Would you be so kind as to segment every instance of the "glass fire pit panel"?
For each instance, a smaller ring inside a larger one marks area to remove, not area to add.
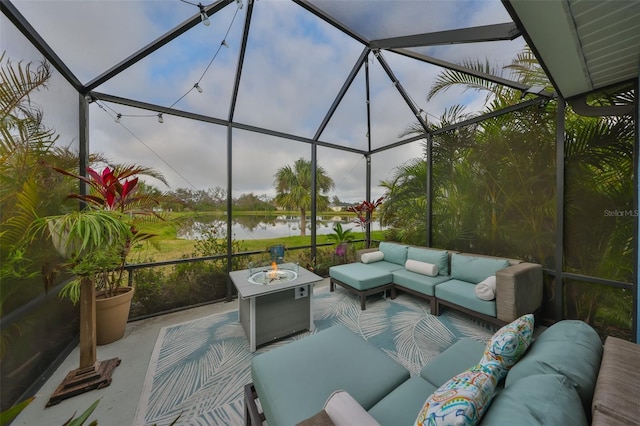
[[[291,270],[281,269],[273,270],[269,269],[269,270],[254,272],[248,279],[249,283],[260,285],[269,285],[286,283],[296,279],[298,275],[297,272]]]

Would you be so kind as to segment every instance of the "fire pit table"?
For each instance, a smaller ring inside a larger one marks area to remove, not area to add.
[[[293,263],[286,263],[276,265],[253,268],[231,272],[230,277],[238,291],[239,299],[239,319],[249,340],[251,352],[255,352],[256,347],[301,331],[314,329],[312,305],[313,283],[323,280],[321,277]]]

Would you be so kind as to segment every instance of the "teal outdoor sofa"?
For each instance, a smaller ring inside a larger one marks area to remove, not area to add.
[[[369,420],[357,424],[376,424],[396,426],[413,425],[420,410],[428,397],[451,378],[478,363],[485,349],[485,343],[466,338],[459,340],[424,366],[418,375],[413,376],[385,353],[345,327],[338,325],[259,355],[253,359],[251,373],[253,382],[245,387],[245,424],[262,424],[265,419],[269,426],[315,425],[333,425],[337,410],[348,410],[337,417],[351,419],[364,414]],[[586,425],[639,425],[640,413],[636,399],[640,388],[640,345],[611,337],[607,338],[604,346],[595,330],[582,321],[566,320],[557,323],[545,330],[537,330],[537,336],[522,357],[508,372],[495,389],[491,403],[481,419],[480,424],[494,426],[543,424],[547,426]],[[328,415],[326,401],[338,390],[346,391],[355,401],[355,405],[337,407]]]
[[[392,242],[381,242],[378,248],[358,251],[359,262],[334,266],[329,269],[331,292],[338,285],[360,297],[362,310],[366,309],[366,296],[388,291],[391,298],[395,298],[397,291],[403,291],[429,300],[432,314],[439,315],[441,306],[451,307],[495,324],[504,325],[526,313],[534,312],[541,306],[543,286],[541,265],[519,260],[406,245]],[[476,285],[495,275],[495,298],[490,301],[477,298]],[[424,271],[424,265],[431,265]]]

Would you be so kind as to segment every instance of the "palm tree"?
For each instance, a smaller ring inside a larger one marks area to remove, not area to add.
[[[296,160],[293,166],[285,166],[279,169],[276,174],[274,183],[277,193],[275,200],[276,205],[290,210],[299,209],[301,216],[301,223],[300,228],[302,237],[306,235],[306,212],[310,210],[312,197],[311,188],[312,165],[310,161],[301,158]],[[334,182],[327,174],[323,167],[318,165],[316,169],[316,205],[318,210],[323,210],[327,208],[329,204],[329,198],[326,194],[334,187]]]

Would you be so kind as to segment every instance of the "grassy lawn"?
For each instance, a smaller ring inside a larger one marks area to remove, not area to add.
[[[167,222],[158,222],[145,227],[144,231],[157,235],[151,240],[131,249],[130,263],[153,261],[175,260],[185,257],[199,256],[194,247],[196,241],[177,238],[180,221],[205,214],[199,213],[169,213]],[[307,235],[264,239],[235,240],[240,244],[241,251],[268,251],[269,246],[283,244],[287,247],[306,246],[311,245],[311,237]],[[372,239],[380,240],[384,238],[384,231],[372,231]],[[328,235],[317,235],[317,244],[329,242]],[[293,212],[271,212],[274,216],[286,214],[296,214]],[[265,215],[265,212],[246,212],[247,215]],[[356,239],[362,239],[362,232],[354,232]],[[219,239],[219,244],[226,246],[226,239]],[[327,212],[322,215],[335,215],[335,212]],[[215,211],[205,215],[216,215]],[[346,212],[340,212],[341,216]],[[224,217],[224,214],[216,214]]]

